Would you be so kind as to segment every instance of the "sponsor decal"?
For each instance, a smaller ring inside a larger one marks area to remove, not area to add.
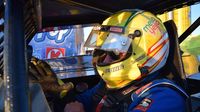
[[[138,105],[133,109],[136,110],[134,109],[141,110],[142,112],[146,112],[150,107],[152,103],[152,100],[148,98],[146,98],[142,100],[139,105]]]
[[[139,87],[135,86],[131,86],[130,88],[126,89],[123,91],[122,92],[123,95],[126,95],[134,90],[135,90]]]
[[[112,68],[109,68],[105,70],[105,73],[115,72],[120,70],[123,69],[124,69],[124,65],[120,65]]]
[[[110,27],[110,32],[122,33],[123,31],[123,27],[118,27],[114,26],[116,27],[112,26],[114,27]]]
[[[41,33],[38,33],[37,36],[34,37],[34,40],[37,42],[41,42],[45,40],[45,38],[47,38],[51,40],[55,40],[56,43],[60,43],[64,42],[65,39],[69,36],[72,31],[71,29],[65,29],[67,30],[53,31]]]
[[[65,63],[62,59],[55,59],[53,60],[46,60],[46,62],[50,65],[53,70],[56,68],[62,67],[67,65]]]
[[[34,37],[29,44],[30,45],[33,47],[33,53],[32,55],[40,59],[44,59],[52,57],[66,56],[72,56],[77,54],[77,50],[75,46],[75,30],[73,29],[68,29],[64,30],[54,31],[49,32],[37,33]],[[49,49],[47,52],[47,48],[51,48],[56,48],[54,52],[53,50],[50,55]],[[56,49],[58,48],[62,48],[60,49]],[[64,51],[64,55],[63,55],[63,51]],[[65,49],[61,50],[63,48]],[[68,52],[65,52],[66,51]]]
[[[162,34],[163,32],[163,28],[160,24],[159,21],[152,17],[150,18],[149,19],[149,20],[145,26],[144,25],[143,29],[145,32],[149,32],[154,35],[156,34],[157,30],[159,30]]]
[[[53,58],[57,58],[65,56],[65,48],[57,48],[47,47],[46,52],[46,58],[48,59]]]
[[[145,56],[147,55],[143,54],[137,58],[133,61],[131,62],[133,63],[137,62],[145,58]]]

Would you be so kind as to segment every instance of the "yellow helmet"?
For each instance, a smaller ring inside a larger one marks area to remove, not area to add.
[[[94,27],[87,40],[85,44],[86,47],[95,47],[94,54],[94,59],[96,59],[96,67],[99,74],[106,83],[108,88],[121,88],[131,83],[132,81],[137,80],[154,72],[158,70],[163,67],[166,62],[168,56],[169,50],[169,43],[168,34],[162,22],[155,16],[152,13],[141,10],[123,10],[113,15],[108,18],[99,26]]]

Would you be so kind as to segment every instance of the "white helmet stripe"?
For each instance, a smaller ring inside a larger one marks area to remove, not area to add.
[[[164,56],[161,57],[162,59],[159,64],[155,67],[155,69],[151,71],[151,73],[158,70],[159,68],[160,70],[160,67],[164,66],[165,62],[166,63],[168,55],[169,55],[169,46],[167,46],[167,49],[164,55],[163,53]],[[166,44],[170,44],[168,43],[170,42],[166,43]]]
[[[169,45],[169,41],[167,41],[165,45],[164,43],[164,46],[152,57],[154,58],[150,58],[144,65],[145,66],[151,67],[152,66],[156,63],[157,63],[157,61],[164,57],[167,57],[168,55]],[[164,63],[167,61],[160,61]],[[157,69],[152,70],[154,71]],[[160,67],[158,66],[157,66],[158,68]],[[167,50],[167,54],[166,52]]]
[[[168,34],[166,33],[162,36],[164,37],[161,37],[161,38],[158,42],[157,41],[155,45],[151,47],[149,52],[151,53],[153,50],[159,46],[161,45],[159,44],[162,44],[167,38],[168,40]]]

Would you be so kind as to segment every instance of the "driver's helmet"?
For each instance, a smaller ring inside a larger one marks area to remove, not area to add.
[[[99,74],[106,83],[107,87],[117,89],[124,87],[132,82],[139,80],[158,70],[165,65],[169,52],[169,41],[168,34],[162,22],[154,15],[152,13],[141,10],[123,10],[111,16],[104,21],[102,25],[95,26],[89,36],[85,44],[85,47],[94,47],[94,52],[95,65],[97,70]]]

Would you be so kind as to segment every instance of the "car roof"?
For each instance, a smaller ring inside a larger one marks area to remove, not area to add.
[[[24,20],[25,18],[25,38],[30,40],[30,38],[32,38],[34,34],[40,31],[45,28],[52,27],[62,26],[73,25],[85,24],[100,23],[106,18],[112,14],[121,10],[126,9],[140,9],[149,11],[155,14],[160,14],[179,8],[192,5],[195,4],[199,4],[200,0],[145,0],[26,0],[25,3]],[[3,16],[4,8],[4,0],[0,0],[0,9],[1,13],[0,16]],[[4,27],[0,27],[1,30]],[[24,0],[20,0],[18,1],[22,1]]]
[[[121,10],[126,9],[140,9],[149,11],[155,14],[161,14],[168,11],[178,8],[194,4],[199,2],[200,0],[149,0],[42,0],[41,5],[42,8],[41,13],[41,19],[42,27],[48,27],[64,25],[84,24],[93,23],[100,23],[106,18],[110,15]]]

